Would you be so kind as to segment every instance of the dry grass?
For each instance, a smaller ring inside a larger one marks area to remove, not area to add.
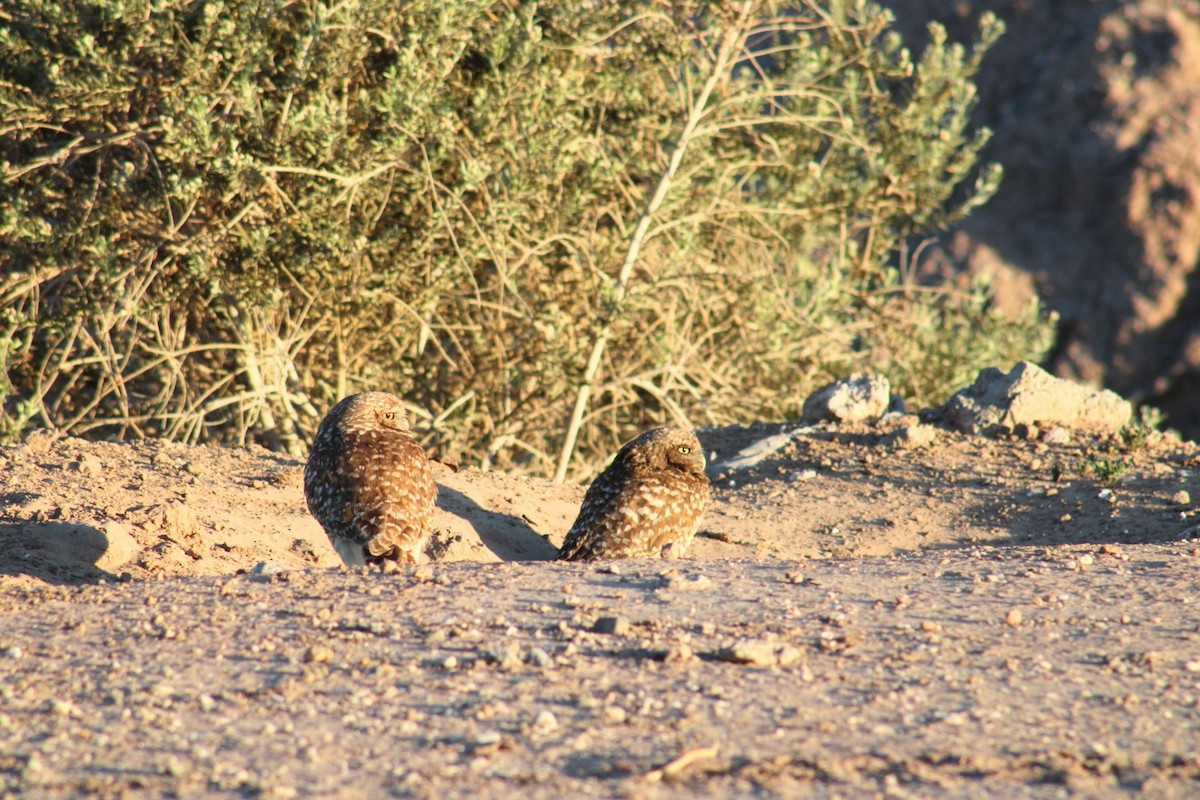
[[[428,445],[447,460],[585,479],[628,437],[652,424],[702,425],[794,416],[808,389],[861,367],[885,370],[914,402],[933,401],[978,366],[1037,356],[1048,344],[1048,324],[1035,311],[1017,321],[996,319],[981,285],[964,295],[913,284],[887,265],[905,236],[944,224],[990,196],[999,175],[986,168],[959,204],[950,202],[986,138],[967,129],[973,69],[1000,27],[988,20],[975,53],[937,37],[918,60],[903,50],[878,7],[824,4],[657,2],[630,16],[616,3],[581,14],[575,4],[416,2],[399,11],[361,0],[325,6],[249,4],[239,16],[214,18],[179,0],[139,16],[135,0],[108,0],[88,19],[59,6],[24,11],[25,32],[0,43],[0,99],[11,121],[0,133],[7,197],[0,200],[0,351],[8,380],[0,410],[0,434],[11,437],[36,424],[83,435],[258,443],[301,455],[324,409],[349,392],[381,387],[404,393]],[[123,67],[132,59],[146,65],[146,81]],[[75,42],[89,42],[94,51],[81,61]]]

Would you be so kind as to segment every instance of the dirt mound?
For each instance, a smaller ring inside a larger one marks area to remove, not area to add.
[[[1177,540],[1199,504],[1194,447],[1154,433],[1127,451],[1118,442],[1054,427],[1029,439],[970,436],[920,422],[917,416],[893,413],[872,422],[839,425],[791,422],[699,431],[714,468],[714,500],[690,554],[697,558],[862,556],[978,542],[1043,544]],[[100,579],[230,574],[263,563],[286,569],[335,566],[341,563],[304,504],[301,462],[258,448],[192,447],[156,441],[116,444],[37,434],[21,445],[0,448],[0,581],[88,582]],[[437,561],[550,560],[578,511],[582,487],[471,469],[454,470],[438,464],[439,504],[431,550]]]

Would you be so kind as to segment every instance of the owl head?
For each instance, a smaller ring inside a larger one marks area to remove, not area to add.
[[[349,396],[340,401],[329,414],[327,418],[339,420],[339,427],[343,432],[387,429],[405,432],[410,431],[406,411],[400,398],[392,393],[380,391],[368,391]]]
[[[678,428],[664,427],[646,431],[623,446],[614,460],[614,464],[621,464],[634,469],[658,471],[673,469],[696,475],[705,475],[706,462],[702,446],[692,431]]]

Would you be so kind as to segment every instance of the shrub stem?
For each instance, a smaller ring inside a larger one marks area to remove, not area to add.
[[[672,152],[667,166],[637,223],[619,272],[614,283],[611,304],[594,342],[576,398],[572,414],[561,450],[554,478],[555,482],[562,483],[565,479],[596,376],[611,332],[613,322],[619,315],[627,289],[629,278],[654,215],[661,205],[671,187],[673,179],[699,124],[707,109],[710,96],[719,81],[728,77],[731,62],[741,43],[754,5],[754,0],[746,0],[741,7],[736,24],[726,32],[707,79],[692,103],[678,141]]]

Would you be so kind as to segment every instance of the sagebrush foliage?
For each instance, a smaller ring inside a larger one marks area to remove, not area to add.
[[[587,472],[637,429],[674,418],[696,424],[791,416],[811,386],[844,371],[882,364],[915,401],[940,400],[949,380],[983,365],[1039,355],[1049,340],[1040,316],[998,324],[980,293],[908,292],[888,262],[901,238],[945,224],[994,192],[998,171],[986,167],[974,188],[962,190],[986,134],[967,131],[975,64],[1001,28],[989,18],[973,53],[948,43],[937,28],[919,60],[903,49],[884,12],[868,2],[752,3],[743,26],[728,2],[565,3],[512,0],[420,0],[404,3],[249,0],[33,0],[0,16],[0,353],[8,378],[0,425],[10,436],[35,423],[83,434],[265,442],[301,454],[323,410],[349,391],[379,387],[406,394],[442,456],[549,473],[590,347],[603,324],[612,331],[580,440],[578,464]],[[624,298],[615,303],[612,284],[634,228],[673,151],[686,153],[642,245]],[[682,117],[726,36],[740,48],[732,69],[721,74],[698,129],[682,142]]]

